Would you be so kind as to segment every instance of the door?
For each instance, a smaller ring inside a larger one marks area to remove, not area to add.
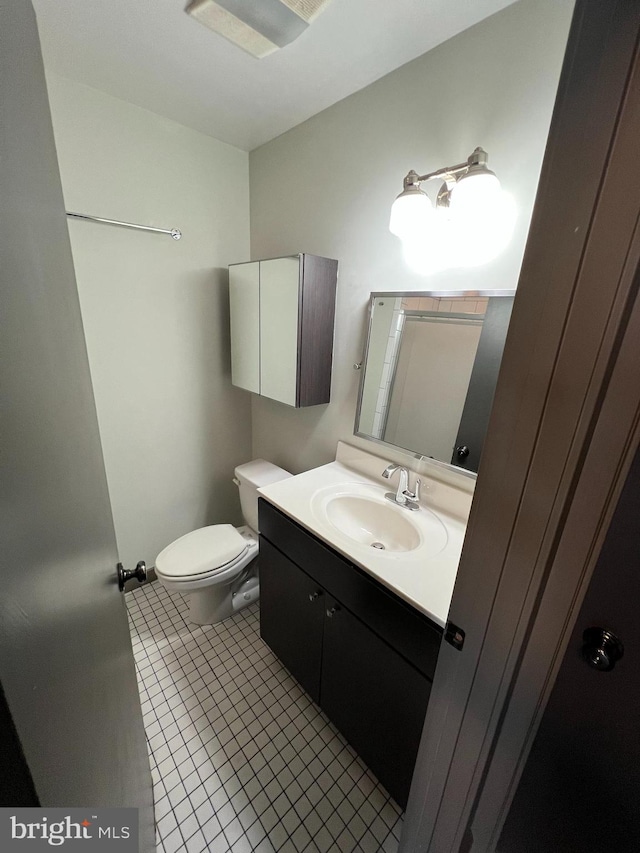
[[[260,628],[261,636],[317,704],[320,699],[320,681],[324,616],[324,592],[317,583],[262,536],[260,540]]]
[[[260,391],[260,261],[231,265],[229,271],[230,318],[231,332],[231,361],[232,383],[239,387],[258,394]]]
[[[431,682],[357,618],[332,598],[327,596],[321,683],[321,706],[327,715],[385,786],[400,806],[406,806],[431,686]]]
[[[505,814],[556,677],[557,669],[610,522],[610,515],[640,439],[640,362],[637,344],[640,334],[640,302],[637,298],[640,262],[640,175],[637,152],[640,123],[640,5],[623,1],[577,0],[513,312],[450,611],[450,638],[456,626],[465,632],[463,648],[444,642],[439,656],[400,850],[488,852],[495,849]]]
[[[2,537],[0,616],[0,681],[38,799],[43,806],[78,807],[130,806],[140,808],[141,852],[154,846],[151,782],[124,600],[116,583],[117,552],[67,228],[35,18],[29,0],[1,0],[0,7],[0,285],[1,301],[0,365],[2,389],[1,519]],[[3,762],[16,753],[0,749]]]
[[[505,853],[580,853],[591,850],[600,853],[634,853],[640,849],[640,825],[637,820],[640,797],[640,657],[640,621],[637,608],[640,595],[640,453],[629,474],[539,728],[497,848]],[[615,662],[615,646],[610,642],[612,670],[606,670],[607,661],[596,653],[592,639],[585,641],[584,632],[592,628],[602,628],[617,636],[624,646],[623,657]]]
[[[262,395],[291,406],[296,406],[298,379],[298,359],[300,264],[299,256],[260,261],[260,386]]]

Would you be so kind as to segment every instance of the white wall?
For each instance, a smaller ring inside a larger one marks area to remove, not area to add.
[[[337,305],[332,402],[327,406],[295,411],[260,397],[253,398],[253,452],[296,472],[333,460],[338,438],[367,447],[367,443],[352,437],[359,374],[351,366],[361,359],[368,292],[384,290],[511,288],[516,287],[574,0],[522,0],[251,153],[250,158],[251,212],[251,251],[254,259],[304,251],[336,258],[340,261]],[[489,152],[489,163],[516,200],[519,217],[510,247],[494,262],[472,270],[443,272],[426,278],[410,272],[403,260],[399,241],[387,230],[391,202],[402,188],[402,178],[410,168],[425,172],[464,160],[478,144]]]
[[[66,209],[160,227],[179,227],[185,235],[179,243],[166,236],[71,220],[71,239],[120,557],[129,568],[142,558],[152,565],[159,550],[177,536],[206,523],[241,520],[237,492],[231,481],[234,466],[250,458],[250,407],[248,395],[231,387],[227,264],[249,258],[248,154],[152,113],[66,79],[49,76],[48,85]]]

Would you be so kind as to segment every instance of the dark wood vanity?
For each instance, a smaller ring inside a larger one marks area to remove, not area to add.
[[[404,809],[406,804],[443,630],[347,559],[333,550],[262,498],[259,502],[261,615],[261,636]]]

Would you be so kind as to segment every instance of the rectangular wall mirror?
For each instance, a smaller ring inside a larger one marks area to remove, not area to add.
[[[408,293],[388,292],[371,294],[368,325],[354,432],[358,436],[380,442],[472,472],[477,471],[488,421],[513,302],[514,291],[478,291],[449,294],[425,291]]]

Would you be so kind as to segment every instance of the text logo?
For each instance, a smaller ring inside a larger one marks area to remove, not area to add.
[[[138,853],[138,810],[131,808],[90,809],[32,808],[0,808],[0,850],[28,853],[61,848],[65,851],[88,853]]]

